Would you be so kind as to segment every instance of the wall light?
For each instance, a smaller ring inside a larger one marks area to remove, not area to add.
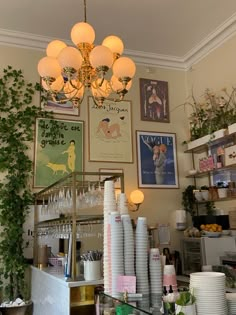
[[[130,206],[133,206],[128,208],[131,210],[129,211],[131,211],[135,212],[139,210],[140,205],[143,203],[144,199],[144,195],[142,191],[138,190],[135,190],[131,192],[130,197],[131,204],[129,203]],[[134,207],[135,205],[135,208],[132,208]]]

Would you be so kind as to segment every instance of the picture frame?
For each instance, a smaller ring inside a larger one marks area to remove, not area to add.
[[[168,82],[152,79],[139,78],[140,92],[140,103],[141,109],[140,107],[141,119],[143,121],[148,121],[166,123],[170,123],[169,103],[168,86]]]
[[[40,96],[41,102],[41,106],[42,110],[48,111],[58,115],[63,115],[63,116],[67,115],[72,116],[80,116],[80,109],[79,105],[76,101],[72,101],[68,100],[64,102],[59,103],[60,98],[64,100],[65,99],[65,95],[63,92],[59,93],[55,96],[57,101],[53,100],[52,96],[49,92],[45,92],[47,97],[42,99]]]
[[[33,185],[35,188],[46,187],[60,179],[62,177],[74,171],[83,171],[83,156],[84,134],[84,122],[75,120],[54,119],[44,118],[36,118],[35,137],[34,160],[34,168]]]
[[[106,168],[99,168],[99,172],[104,173],[112,173],[123,174],[124,172],[124,170],[122,169],[108,168],[110,169]],[[114,184],[115,189],[121,189],[121,182],[120,178],[117,178],[117,179]],[[103,181],[111,177],[110,175],[106,176],[107,175],[101,175],[99,179],[101,181]]]
[[[141,188],[179,188],[178,172],[176,144],[176,134],[174,133],[155,132],[147,131],[141,131],[137,130],[136,132],[138,168],[138,186]]]
[[[88,110],[89,132],[89,160],[99,162],[129,163],[133,163],[133,154],[132,131],[131,101],[125,100],[118,102],[109,99],[105,100],[102,106],[96,105],[93,98],[89,96],[88,99]]]

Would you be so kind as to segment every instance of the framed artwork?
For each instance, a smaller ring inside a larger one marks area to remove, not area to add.
[[[55,182],[67,174],[74,171],[83,171],[83,121],[78,121],[55,119],[51,120],[51,119],[40,118],[36,120],[35,144],[34,163],[34,187],[45,187]]]
[[[138,179],[139,187],[144,188],[179,188],[178,177],[177,161],[176,152],[176,137],[174,133],[149,132],[150,131],[136,131],[137,141],[138,174]]]
[[[106,173],[114,173],[123,174],[123,169],[113,169],[101,168],[100,167],[99,172]],[[121,183],[120,178],[116,178],[118,179],[116,180],[114,185],[115,187],[115,189],[121,189]],[[105,176],[107,175],[101,175],[100,177],[100,181],[102,181],[112,176],[109,176],[111,175]]]
[[[169,110],[169,105],[168,86],[168,82],[164,81],[149,79],[140,78],[140,90],[141,120],[146,121],[153,121],[166,123],[170,123]]]
[[[65,99],[65,97],[64,93],[58,93],[55,97],[55,99],[53,99],[50,93],[47,93],[46,99],[42,100],[41,103],[41,107],[42,109],[47,111],[51,111],[56,114],[78,116],[80,115],[79,103],[78,105],[76,101],[64,101],[60,102],[59,103],[60,99]]]
[[[88,97],[89,132],[89,160],[92,161],[126,163],[133,163],[132,130],[131,105],[131,101],[126,101],[116,102],[112,100],[105,100],[103,106],[97,106],[92,97]]]

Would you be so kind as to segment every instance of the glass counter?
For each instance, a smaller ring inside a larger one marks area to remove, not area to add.
[[[162,314],[160,310],[162,302],[162,294],[156,294],[144,295],[139,298],[129,298],[126,303],[121,295],[119,298],[111,296],[100,291],[99,298],[99,303],[96,305],[99,310],[98,314],[103,315],[109,315],[113,314],[122,315],[129,315],[133,314],[137,315],[148,314],[158,315]]]

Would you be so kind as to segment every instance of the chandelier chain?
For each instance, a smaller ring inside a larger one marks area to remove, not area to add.
[[[87,15],[86,4],[86,0],[84,0],[84,21],[86,24],[87,20]]]

